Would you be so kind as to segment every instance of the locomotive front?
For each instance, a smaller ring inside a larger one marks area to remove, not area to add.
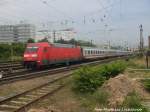
[[[38,53],[39,47],[37,46],[32,45],[28,45],[24,53],[24,58],[23,56],[24,64],[23,62],[24,66],[24,67],[29,68],[36,68],[37,67],[38,57]]]

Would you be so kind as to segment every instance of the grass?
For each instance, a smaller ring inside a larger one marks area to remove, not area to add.
[[[77,97],[81,103],[81,107],[83,107],[87,109],[91,112],[95,111],[94,110],[94,108],[98,107],[99,108],[103,108],[108,106],[108,101],[110,94],[104,90],[103,89],[99,89],[93,94],[87,94],[83,96],[84,95],[79,95],[78,93],[79,97],[78,95]]]
[[[144,69],[146,68],[145,56],[144,58],[144,56],[142,57],[137,57],[131,60],[129,60],[128,65],[129,68]],[[150,61],[149,62],[150,64]]]
[[[136,94],[138,93],[132,92],[128,94],[125,99],[121,106],[118,108],[123,108],[136,109],[142,109],[142,112],[148,112],[148,108],[147,110],[142,104],[140,100],[140,97]]]
[[[145,89],[149,92],[150,92],[150,79],[146,79],[141,81],[143,84]]]
[[[128,68],[130,68],[125,70],[125,75],[126,73],[129,77],[134,78],[150,78],[150,71],[142,70],[143,71],[138,71],[139,68],[140,69],[146,69],[145,57],[136,57],[136,58],[129,60],[127,64],[128,64]],[[133,70],[136,69],[137,69],[137,70]]]

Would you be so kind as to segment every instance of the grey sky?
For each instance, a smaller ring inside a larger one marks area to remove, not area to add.
[[[73,27],[77,33],[77,38],[88,40],[94,40],[98,44],[105,43],[110,40],[112,44],[119,44],[124,45],[126,40],[131,46],[138,45],[139,37],[139,24],[143,24],[144,32],[145,43],[146,43],[148,34],[150,36],[150,21],[149,23],[150,15],[150,0],[0,0],[0,24],[13,24],[17,23],[22,20],[30,23],[34,23],[38,25],[45,26],[47,25],[50,30],[63,28],[67,27]],[[85,24],[84,21],[84,16],[85,18]]]

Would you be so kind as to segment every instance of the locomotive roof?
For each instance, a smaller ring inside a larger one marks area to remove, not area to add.
[[[39,42],[37,43],[29,43],[28,46],[50,46],[48,42]]]
[[[50,46],[59,47],[70,48],[74,48],[78,46],[75,45],[67,44],[53,43],[53,44],[46,42],[39,42],[37,43],[29,43],[28,46],[44,46],[42,47],[47,46],[45,47],[49,46],[50,48]]]
[[[77,46],[69,44],[65,44],[55,43],[51,45],[54,45],[52,46],[59,47],[72,48],[78,47]]]

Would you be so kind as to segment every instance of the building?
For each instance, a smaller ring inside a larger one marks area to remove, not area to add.
[[[74,29],[70,28],[71,29],[67,29],[53,30],[46,30],[48,29],[44,30],[43,29],[38,31],[36,37],[37,40],[42,40],[40,39],[46,38],[50,41],[48,42],[54,42],[54,40],[60,40],[61,39],[66,40],[70,40],[76,37],[76,31],[75,33]]]
[[[18,24],[16,25],[0,25],[0,42],[3,43],[19,42],[25,42],[30,38],[34,38],[36,35],[35,26],[30,24]]]

